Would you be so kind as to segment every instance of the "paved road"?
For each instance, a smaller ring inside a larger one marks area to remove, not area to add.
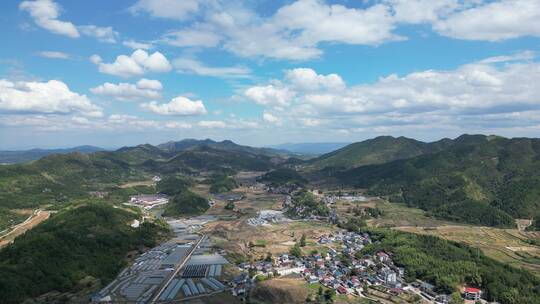
[[[176,266],[174,270],[169,277],[155,295],[150,302],[151,303],[156,303],[160,302],[159,299],[161,295],[163,292],[174,278],[180,271],[200,244],[205,238],[207,236],[203,235],[202,235],[197,242],[197,243],[192,246],[188,254],[184,257],[183,261]]]

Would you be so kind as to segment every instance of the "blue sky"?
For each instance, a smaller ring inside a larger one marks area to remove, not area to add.
[[[260,146],[286,142],[358,141],[380,135],[406,136],[426,140],[457,136],[463,133],[478,133],[537,137],[540,129],[540,66],[538,59],[540,48],[540,0],[487,1],[467,0],[273,1],[164,0],[72,1],[1,1],[0,22],[3,45],[0,49],[0,150],[36,147],[61,147],[89,144],[108,147],[193,138],[231,139],[240,143]]]

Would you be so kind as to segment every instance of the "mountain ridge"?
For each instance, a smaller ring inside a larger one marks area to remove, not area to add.
[[[472,135],[463,135],[453,140],[452,144],[442,151],[421,155],[406,159],[399,159],[381,164],[372,164],[339,171],[334,175],[340,183],[368,189],[371,194],[388,196],[394,200],[403,202],[410,206],[419,207],[444,218],[476,224],[482,224],[496,226],[512,226],[511,218],[531,218],[539,213],[540,207],[540,139],[534,138],[506,138],[498,136]]]
[[[82,145],[69,148],[63,148],[47,149],[37,148],[25,150],[6,150],[0,151],[0,163],[7,164],[12,164],[33,161],[48,155],[53,154],[65,154],[74,152],[87,153],[92,153],[100,151],[106,151],[107,149],[89,145]]]

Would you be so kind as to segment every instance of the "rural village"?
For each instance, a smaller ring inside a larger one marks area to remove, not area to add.
[[[405,269],[393,263],[393,253],[384,250],[363,254],[363,249],[375,242],[368,233],[360,233],[336,227],[329,232],[311,236],[310,248],[319,248],[304,252],[300,249],[306,246],[306,234],[293,236],[288,243],[290,250],[273,255],[269,253],[261,259],[235,263],[227,259],[228,250],[217,248],[212,242],[212,234],[205,228],[206,224],[223,220],[223,215],[210,214],[178,219],[166,218],[168,224],[174,232],[174,237],[165,243],[153,248],[136,259],[134,264],[123,270],[116,279],[91,298],[95,303],[112,303],[124,301],[142,303],[152,300],[160,302],[194,301],[228,293],[242,302],[250,302],[250,292],[262,282],[278,278],[289,278],[302,281],[312,292],[306,298],[305,302],[328,303],[333,302],[336,296],[370,300],[375,302],[392,303],[389,299],[422,303],[451,303],[451,294],[436,293],[435,286],[423,281],[405,282]],[[303,223],[327,223],[332,226],[339,222],[339,216],[334,205],[341,201],[347,204],[367,202],[372,199],[356,193],[339,193],[310,190],[311,194],[330,211],[324,216],[315,214],[308,207],[295,205],[292,196],[303,188],[293,185],[275,187],[252,181],[241,188],[253,193],[274,195],[273,209],[254,209],[256,217],[242,217],[243,212],[236,210],[237,216],[228,217],[247,227],[269,227],[296,222]],[[169,202],[169,196],[162,194],[133,195],[125,205],[140,207],[144,214],[143,220],[161,216],[160,208]],[[212,195],[208,202],[212,210],[231,204],[241,206],[249,196],[239,192]],[[460,296],[469,303],[482,302],[482,290],[465,285]],[[131,227],[138,227],[140,221],[135,221]],[[265,246],[251,243],[247,247]],[[158,182],[161,178],[154,176],[153,181]],[[288,214],[300,215],[289,218]]]

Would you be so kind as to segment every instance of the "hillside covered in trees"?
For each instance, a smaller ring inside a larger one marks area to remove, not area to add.
[[[500,137],[476,136],[464,135],[452,141],[451,145],[442,151],[376,165],[369,165],[333,173],[340,183],[368,189],[371,194],[388,196],[394,201],[401,202],[429,211],[435,215],[447,219],[481,225],[508,227],[514,225],[513,218],[531,218],[540,213],[540,140],[523,138],[508,139]]]
[[[449,139],[443,139],[439,141],[431,143],[422,142],[414,139],[403,137],[382,136],[351,144],[332,152],[322,155],[307,162],[309,169],[343,169],[356,167],[373,164],[379,164],[388,162],[399,159],[406,159],[421,155],[438,152],[450,145],[452,141]]]
[[[493,260],[485,256],[477,249],[472,248],[464,244],[456,243],[444,240],[437,237],[384,230],[370,230],[372,239],[379,242],[366,246],[361,253],[372,253],[382,250],[391,254],[394,263],[405,268],[405,280],[410,281],[420,279],[434,284],[438,292],[449,294],[457,290],[465,284],[480,287],[485,293],[486,300],[495,301],[503,304],[524,303],[540,303],[540,278],[525,270],[518,269]]]
[[[210,207],[207,199],[204,198],[196,194],[189,190],[185,190],[175,195],[166,206],[162,216],[184,216],[199,215],[205,212]]]
[[[19,303],[26,298],[33,297],[52,291],[66,292],[76,290],[82,281],[91,281],[100,278],[102,286],[114,278],[127,263],[126,257],[129,252],[141,250],[145,247],[155,246],[158,240],[167,235],[168,230],[158,225],[146,222],[137,228],[130,227],[129,223],[139,215],[101,203],[92,203],[76,207],[69,208],[54,215],[48,220],[18,238],[10,245],[0,251],[0,297],[2,303]]]
[[[308,181],[295,170],[287,168],[280,168],[266,173],[259,178],[258,181],[274,186],[279,186],[293,184],[301,186],[307,184]]]
[[[212,177],[211,177],[209,181],[210,183],[210,192],[215,194],[220,193],[222,193],[230,191],[238,187],[238,184],[234,178],[226,175],[216,175]]]

